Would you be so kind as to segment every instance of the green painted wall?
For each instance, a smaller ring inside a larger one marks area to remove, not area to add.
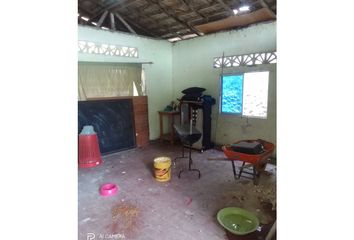
[[[248,119],[249,127],[244,127],[247,123],[245,118],[231,116],[219,115],[219,77],[221,73],[221,68],[213,68],[213,61],[214,57],[220,57],[224,54],[226,56],[260,52],[268,52],[276,50],[276,22],[262,24],[254,25],[244,29],[214,34],[174,43],[172,49],[172,63],[173,93],[175,99],[182,96],[181,90],[194,86],[203,87],[207,89],[204,93],[216,97],[217,103],[213,106],[212,123],[212,137],[213,141],[219,144],[226,144],[243,139],[254,139],[261,138],[271,141],[275,143],[276,139],[276,64],[262,65],[255,67],[249,67],[225,68],[223,73],[229,73],[256,70],[270,70],[268,113],[268,119]]]
[[[139,58],[130,58],[78,53],[78,61],[111,62],[154,62],[150,65],[142,64],[146,74],[147,92],[149,103],[149,115],[150,139],[157,139],[159,135],[159,121],[157,111],[162,110],[172,101],[182,96],[181,90],[194,86],[203,87],[207,89],[205,93],[216,98],[217,102],[213,107],[212,122],[212,140],[219,144],[225,144],[244,139],[262,138],[274,142],[276,141],[276,64],[242,68],[225,68],[223,73],[230,73],[251,70],[270,70],[268,112],[268,119],[248,119],[249,127],[245,127],[246,119],[240,117],[219,115],[219,77],[222,69],[213,68],[213,58],[222,56],[224,51],[225,56],[261,52],[276,51],[276,22],[267,23],[254,25],[243,29],[219,33],[182,41],[172,44],[164,40],[157,40],[129,34],[99,30],[92,27],[78,26],[78,39],[127,46],[137,47],[139,51]]]
[[[79,61],[106,62],[153,62],[153,64],[143,64],[142,66],[145,72],[148,101],[150,139],[155,139],[159,137],[159,121],[157,111],[164,109],[167,104],[172,100],[172,54],[171,43],[165,40],[156,40],[149,38],[122,33],[102,30],[86,26],[78,26],[78,40],[83,40],[101,43],[109,43],[124,46],[138,47],[139,57],[137,58],[110,56],[95,54],[90,54],[78,53],[78,57]]]

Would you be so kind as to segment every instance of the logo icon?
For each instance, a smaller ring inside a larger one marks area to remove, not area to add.
[[[95,234],[93,233],[87,233],[87,240],[94,240],[95,238]]]

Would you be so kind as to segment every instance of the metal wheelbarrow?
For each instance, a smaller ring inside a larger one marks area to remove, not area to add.
[[[264,171],[265,167],[266,167],[267,161],[273,153],[275,146],[273,143],[268,142],[264,140],[259,139],[257,140],[244,140],[236,142],[232,145],[226,145],[222,146],[222,150],[227,158],[232,161],[233,174],[235,179],[239,179],[242,173],[246,174],[251,175],[255,185],[258,184],[258,180],[260,172]],[[262,146],[262,152],[258,154],[253,154],[235,151],[233,146],[241,142],[252,143],[260,143]],[[243,162],[238,174],[236,172],[234,161],[241,161]],[[247,163],[251,164],[253,171],[249,172],[245,171],[245,168],[249,166],[245,164]]]

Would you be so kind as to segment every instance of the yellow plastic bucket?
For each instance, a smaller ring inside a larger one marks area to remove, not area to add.
[[[171,176],[171,159],[168,157],[158,157],[154,159],[154,165],[155,179],[160,182],[165,182],[170,180]]]

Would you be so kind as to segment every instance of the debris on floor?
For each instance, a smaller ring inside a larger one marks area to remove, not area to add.
[[[193,217],[194,215],[194,213],[188,210],[186,210],[185,213],[186,216]]]
[[[112,218],[112,222],[111,229],[114,235],[115,234],[119,233],[121,234],[125,234],[125,236],[130,236],[135,233],[138,228],[139,228],[138,219],[140,212],[139,208],[129,203],[119,203],[114,206],[113,206],[111,210]]]
[[[139,209],[134,206],[131,205],[126,203],[125,204],[119,203],[112,208],[112,218],[114,219],[120,217],[124,217],[129,220],[134,218],[138,215],[139,211]]]
[[[192,198],[190,197],[185,197],[184,200],[185,205],[188,206],[192,203]]]
[[[154,178],[154,173],[152,169],[153,159],[157,156],[167,154],[171,157],[180,156],[180,146],[172,146],[161,143],[157,143],[145,148],[129,150],[104,156],[105,163],[98,168],[86,169],[79,169],[79,240],[87,240],[87,233],[94,233],[98,236],[124,236],[126,240],[131,239],[140,240],[168,238],[169,240],[192,239],[234,239],[222,227],[217,224],[216,213],[221,209],[227,207],[237,207],[244,208],[256,214],[262,225],[262,239],[264,239],[263,232],[268,232],[275,219],[276,213],[276,166],[268,163],[265,172],[261,173],[258,185],[254,185],[252,180],[246,178],[234,179],[230,161],[207,161],[208,157],[222,157],[224,153],[216,150],[209,150],[202,153],[193,152],[193,164],[201,170],[202,174],[201,179],[190,178],[186,177],[178,178],[179,168],[171,169],[171,180],[163,183],[157,183]],[[103,198],[99,195],[97,189],[107,180],[125,187],[119,190],[119,195],[108,198]],[[180,160],[177,164],[187,164],[187,161]],[[235,162],[236,168],[243,164]],[[257,236],[249,239],[258,240]]]
[[[85,218],[85,219],[81,221],[81,223],[85,223],[89,221],[94,221],[90,218]]]
[[[233,206],[237,207],[244,208],[255,213],[259,219],[262,224],[266,224],[270,223],[274,220],[270,212],[275,212],[276,206],[276,191],[275,176],[275,172],[272,171],[271,166],[268,167],[271,168],[266,171],[261,173],[260,180],[258,185],[254,185],[252,180],[246,180],[244,179],[236,181],[236,187],[234,189],[224,192],[220,197],[221,202],[226,206]]]

